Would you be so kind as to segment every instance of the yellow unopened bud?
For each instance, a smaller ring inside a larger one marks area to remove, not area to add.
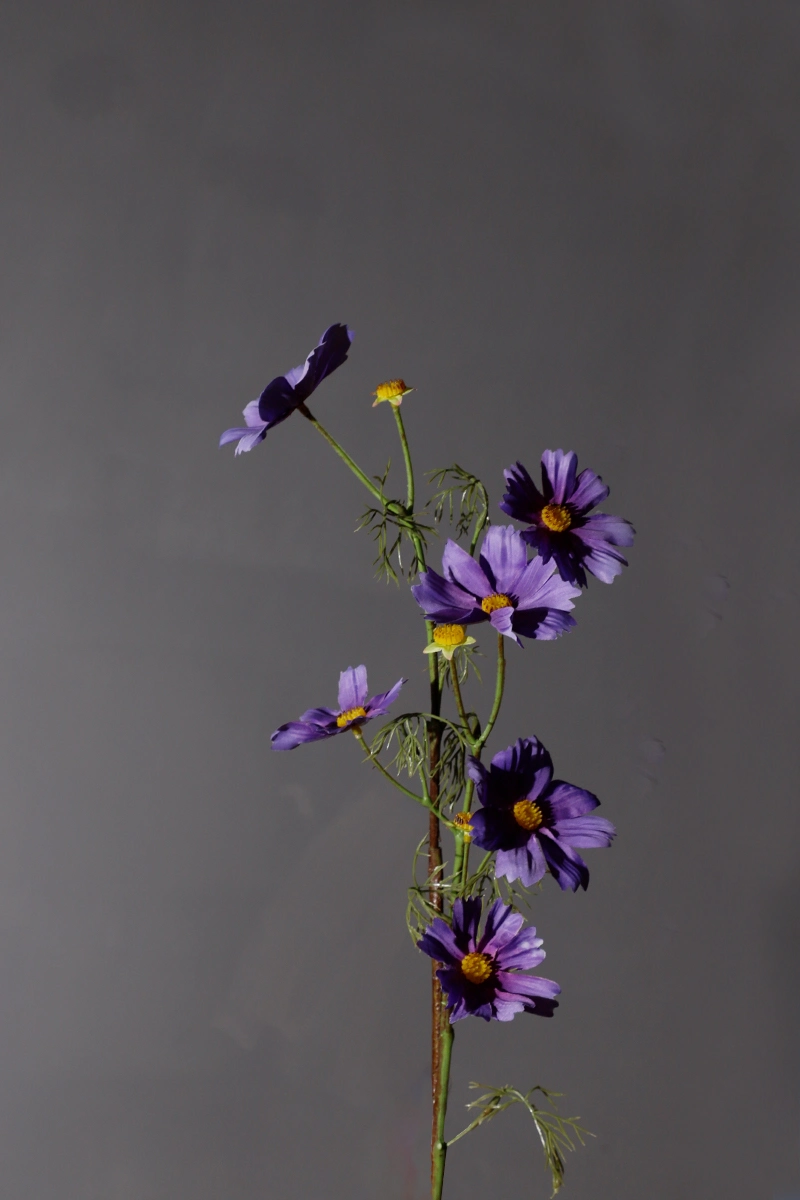
[[[374,392],[375,399],[373,404],[373,408],[382,402],[387,401],[396,407],[401,404],[403,396],[415,389],[408,387],[402,379],[393,379],[380,384]]]

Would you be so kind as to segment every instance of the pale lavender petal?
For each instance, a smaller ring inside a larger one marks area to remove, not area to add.
[[[483,935],[477,945],[478,951],[494,955],[516,936],[524,923],[524,917],[498,898],[492,905],[487,914]]]
[[[512,995],[537,996],[549,999],[555,999],[561,992],[560,986],[554,981],[538,976],[500,970],[498,974],[498,981],[503,991]]]
[[[478,563],[461,547],[453,539],[448,539],[442,557],[442,565],[445,577],[458,584],[467,591],[482,599],[490,594],[493,590],[492,584]]]
[[[518,880],[526,887],[532,887],[545,876],[547,865],[538,839],[534,833],[524,846],[500,850],[496,854],[495,871],[496,877],[504,877],[511,881]]]
[[[533,558],[518,581],[516,595],[518,609],[539,608],[553,608],[570,612],[574,607],[573,600],[581,595],[581,590],[559,577],[553,562],[545,563],[542,558]]]
[[[362,707],[367,697],[368,686],[367,681],[367,671],[365,665],[361,665],[356,668],[349,667],[340,674],[338,697],[339,708],[343,712],[358,707]]]
[[[545,951],[541,949],[543,939],[536,936],[536,929],[532,926],[521,930],[496,956],[496,965],[498,970],[527,970],[539,965],[546,956]]]
[[[494,1006],[494,1015],[497,1020],[503,1022],[511,1021],[518,1014],[525,1011],[526,1007],[525,1003],[504,992],[499,992],[495,994]]]
[[[554,823],[552,828],[557,837],[572,847],[581,848],[604,848],[610,845],[616,833],[616,828],[610,821],[598,816],[583,816],[560,820]]]
[[[434,570],[421,573],[419,583],[411,587],[412,594],[426,615],[437,621],[463,623],[470,623],[487,619],[480,608],[476,608],[473,596],[454,583],[441,577]]]
[[[519,645],[522,645],[513,628],[514,610],[511,606],[494,610],[490,615],[490,622],[497,632],[509,637]]]
[[[492,582],[495,591],[506,594],[517,594],[517,582],[525,569],[527,561],[527,548],[524,541],[513,525],[507,526],[491,526],[485,535],[480,555],[480,563],[485,573]]]
[[[544,452],[541,459],[543,474],[544,493],[547,500],[555,504],[563,504],[570,496],[574,489],[577,464],[577,455],[573,452],[565,452],[561,449],[554,451],[548,450]]]
[[[253,428],[263,428],[265,424],[259,412],[259,401],[255,400],[248,403],[243,410],[243,414],[247,426]]]
[[[577,477],[574,489],[567,499],[574,510],[582,514],[587,512],[605,499],[608,495],[610,490],[608,486],[603,483],[602,478],[589,469],[584,469]]]
[[[619,546],[633,546],[635,531],[631,523],[623,518],[607,514],[593,514],[585,518],[584,524],[576,531],[582,540],[596,544],[600,544],[601,539]]]
[[[401,678],[389,691],[379,694],[368,700],[365,706],[367,713],[369,717],[384,715],[388,709],[397,697],[402,687],[407,679]]]
[[[586,552],[582,557],[582,565],[587,569],[599,580],[607,584],[612,583],[614,578],[621,574],[623,570],[628,564],[622,554],[608,546],[593,546],[589,544],[586,548]]]

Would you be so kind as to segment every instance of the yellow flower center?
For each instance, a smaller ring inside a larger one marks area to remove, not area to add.
[[[471,841],[471,833],[472,829],[471,820],[471,814],[466,812],[458,812],[454,818],[454,824],[464,833],[465,841]]]
[[[490,614],[496,610],[512,606],[512,601],[508,595],[498,593],[494,593],[482,599],[481,603],[481,607],[484,613]]]
[[[572,522],[572,518],[568,508],[564,505],[548,504],[542,508],[540,515],[545,526],[551,531],[560,533],[567,531],[570,527]]]
[[[449,648],[461,645],[466,641],[466,631],[464,626],[459,624],[444,624],[435,627],[433,634],[433,641],[438,645],[447,648]]]
[[[395,379],[379,384],[374,394],[378,401],[390,401],[402,396],[406,392],[410,390],[402,379]]]
[[[493,963],[491,958],[486,954],[478,952],[471,952],[466,955],[461,962],[461,971],[471,983],[478,984],[486,982],[493,972]]]
[[[359,719],[364,719],[367,715],[364,707],[359,706],[343,711],[337,716],[336,721],[338,727],[342,728]]]
[[[527,831],[536,831],[543,823],[544,818],[541,808],[534,802],[529,799],[524,799],[515,803],[512,810],[514,818],[518,825]]]

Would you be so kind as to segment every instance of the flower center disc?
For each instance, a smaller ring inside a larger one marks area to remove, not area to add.
[[[478,952],[467,953],[461,963],[461,971],[471,983],[478,984],[486,982],[492,974],[493,968],[492,959],[488,955]]]
[[[550,531],[559,533],[567,531],[570,527],[572,523],[572,518],[568,508],[564,505],[548,504],[542,508],[540,515],[543,523]]]
[[[534,802],[529,799],[523,799],[514,804],[512,811],[516,823],[527,831],[536,831],[543,823],[543,814],[541,808]]]
[[[355,720],[367,718],[365,707],[359,706],[344,711],[339,714],[336,719],[336,723],[339,728],[344,728]]]
[[[433,639],[435,644],[443,647],[449,648],[461,645],[466,641],[466,631],[464,626],[459,624],[444,624],[435,627],[433,633]]]
[[[494,593],[482,599],[481,604],[481,608],[485,614],[490,614],[496,610],[512,606],[512,602],[509,596],[505,594]]]

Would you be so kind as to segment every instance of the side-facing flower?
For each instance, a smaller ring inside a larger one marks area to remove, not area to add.
[[[349,730],[360,729],[364,723],[374,717],[384,715],[397,697],[406,679],[400,679],[389,691],[367,698],[368,688],[366,667],[361,665],[356,668],[349,667],[340,674],[338,697],[339,709],[319,708],[307,710],[298,721],[286,723],[271,735],[271,743],[274,750],[290,750],[301,744],[324,739]]]
[[[560,450],[544,452],[541,461],[542,487],[541,493],[523,465],[518,462],[504,472],[507,489],[500,504],[502,510],[515,519],[528,524],[521,537],[537,549],[544,562],[554,559],[561,577],[583,587],[587,586],[586,569],[604,583],[611,583],[627,564],[627,560],[615,547],[632,545],[635,531],[629,522],[619,517],[590,512],[608,496],[610,488],[593,471],[586,469],[577,474],[577,454]]]
[[[487,1020],[511,1021],[517,1013],[525,1011],[549,1017],[558,1005],[555,998],[561,990],[558,984],[548,979],[521,973],[539,964],[546,957],[534,926],[524,927],[524,917],[500,900],[494,902],[487,913],[483,932],[479,933],[482,905],[480,897],[455,900],[452,927],[442,918],[436,918],[417,943],[420,950],[443,965],[436,972],[447,998],[451,1024],[471,1014]]]
[[[257,399],[249,403],[243,411],[246,426],[230,428],[221,435],[219,446],[238,440],[235,454],[247,452],[264,439],[268,430],[282,422],[313,393],[322,380],[345,361],[354,335],[347,325],[333,324],[324,332],[317,346],[308,356],[303,364],[272,380]]]
[[[394,407],[399,407],[404,396],[415,389],[408,387],[403,379],[393,379],[380,384],[372,395],[376,396],[372,407],[378,406],[381,402],[388,402]]]
[[[443,577],[431,569],[420,574],[420,582],[410,589],[427,618],[440,622],[466,625],[487,621],[499,632],[521,644],[519,635],[540,640],[552,640],[573,626],[576,620],[568,614],[573,607],[572,599],[580,594],[580,590],[563,580],[556,572],[555,564],[547,564],[539,557],[528,562],[526,544],[513,526],[491,526],[485,535],[478,562],[452,540],[448,540],[443,555]]]
[[[474,844],[496,853],[495,874],[530,887],[542,879],[548,867],[563,890],[588,887],[589,870],[575,848],[609,847],[616,831],[613,824],[604,818],[590,815],[600,803],[592,793],[560,780],[554,780],[551,756],[536,738],[526,738],[495,754],[488,769],[474,758],[468,764],[468,776],[475,782],[478,797],[483,807],[471,815],[471,832]]]

